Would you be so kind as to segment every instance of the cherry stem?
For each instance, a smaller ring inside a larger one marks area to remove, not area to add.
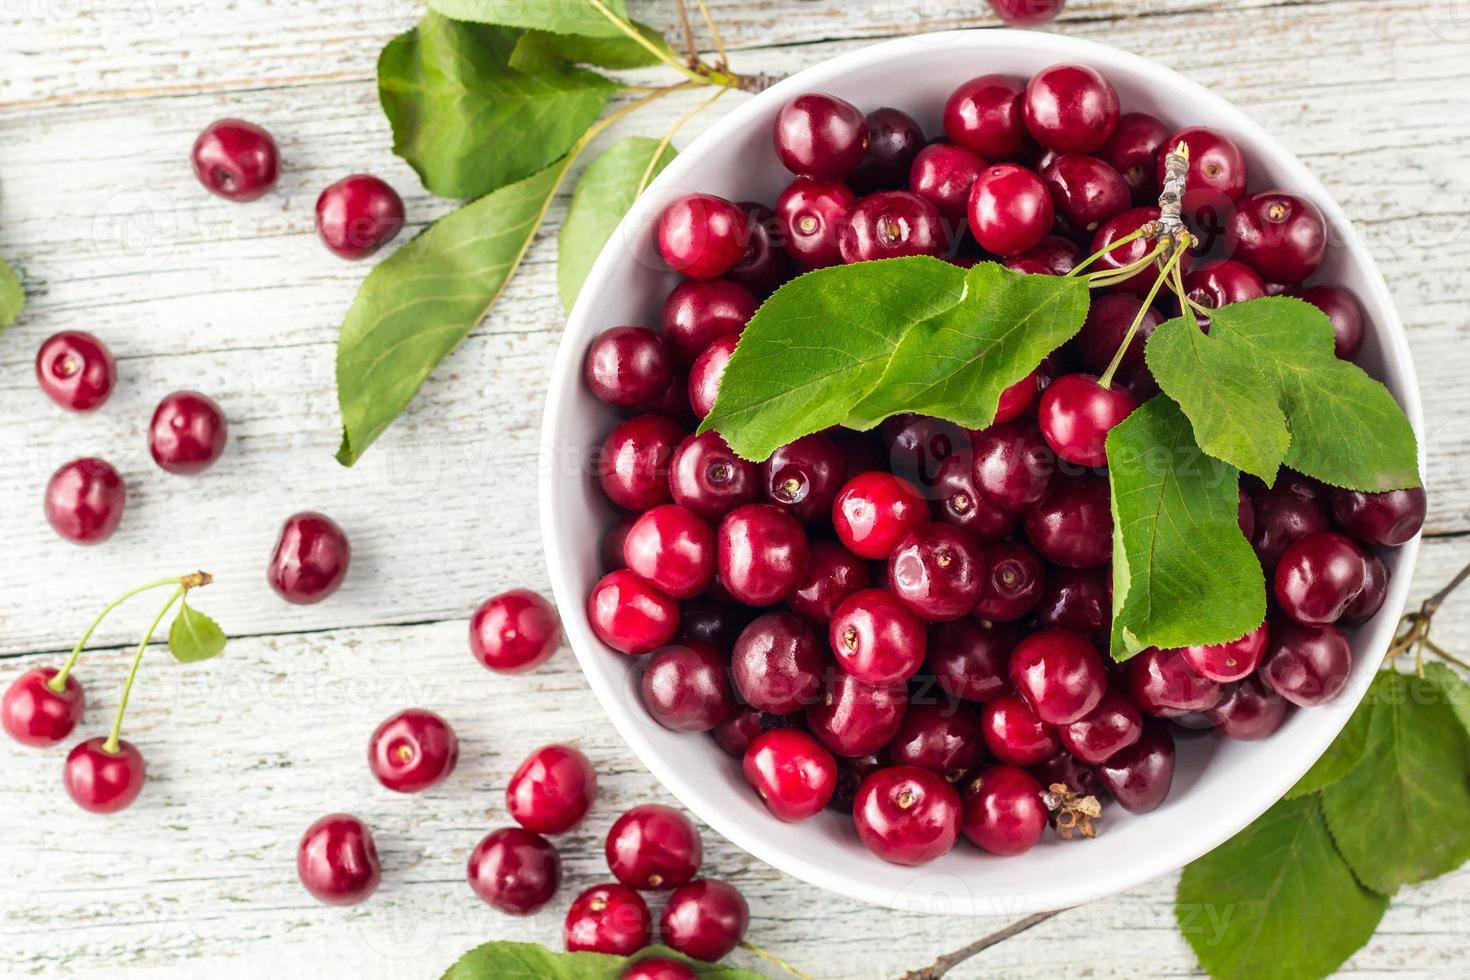
[[[721,36],[715,21],[710,12],[705,0],[697,0],[700,9],[716,49],[716,68],[722,70],[726,68],[728,63],[727,53]]]
[[[685,0],[676,0],[676,6],[685,40],[686,47],[688,52],[688,63],[691,68],[696,68],[701,60],[686,6]]]
[[[1470,564],[1456,574],[1448,584],[1425,600],[1417,611],[1406,613],[1401,617],[1397,634],[1386,652],[1385,661],[1390,664],[1399,656],[1412,650],[1415,656],[1415,671],[1422,676],[1422,651],[1426,647],[1441,658],[1466,670],[1470,670],[1470,664],[1452,655],[1430,638],[1430,630],[1434,616],[1444,601],[1470,577]]]
[[[739,943],[740,947],[770,962],[785,971],[803,980],[812,980],[810,975],[798,969],[782,959],[770,953],[761,947],[747,940],[742,939]]]
[[[1019,920],[960,949],[940,957],[927,967],[905,973],[900,980],[938,980],[958,965],[989,948],[1045,922],[1065,909],[1056,911],[1037,913]]]
[[[1072,277],[1076,276],[1092,264],[1115,249],[1145,236],[1150,230],[1150,224],[1145,224],[1127,235],[1112,242],[1102,249],[1089,256],[1071,269],[1064,277]]]
[[[179,586],[183,585],[184,577],[173,577],[153,581],[136,587],[122,594],[105,606],[92,621],[73,649],[60,671],[48,682],[48,686],[56,693],[62,693],[69,675],[90,638],[106,616],[127,600],[143,592],[168,585]]]
[[[712,70],[696,57],[698,53],[691,55],[694,65],[681,63],[664,50],[647,39],[637,28],[614,12],[600,0],[587,0],[593,7],[622,32],[653,55],[660,61],[679,71],[694,83],[750,90],[759,90],[770,83],[762,82],[764,75],[753,79],[720,70]],[[692,46],[692,32],[688,38]],[[682,14],[684,9],[681,1],[680,8]]]
[[[1111,361],[1098,382],[1103,389],[1108,389],[1126,353],[1142,324],[1164,282],[1170,277],[1187,250],[1185,244],[1171,239],[1163,247],[1172,247],[1172,252],[1168,260],[1161,265],[1160,271]]]
[[[1206,307],[1190,298],[1187,293],[1180,266],[1175,266],[1169,284],[1180,300],[1184,307],[1193,309],[1197,314],[1208,318],[1211,312],[1210,308]]]
[[[1161,243],[1151,251],[1139,259],[1125,266],[1116,269],[1104,270],[1088,274],[1086,278],[1089,289],[1101,288],[1114,285],[1128,280],[1152,265],[1165,254],[1166,246]]]
[[[174,604],[183,598],[190,586],[181,583],[153,620],[137,650],[129,670],[110,733],[103,746],[103,750],[110,754],[116,754],[119,750],[119,744],[123,719],[134,682],[143,657],[161,621]]]

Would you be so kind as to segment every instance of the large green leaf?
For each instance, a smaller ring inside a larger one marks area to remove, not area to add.
[[[623,32],[601,9],[599,5],[622,21],[628,20],[625,0],[474,0],[428,0],[429,7],[448,17],[458,20],[549,31],[558,33],[597,36],[614,36]]]
[[[338,343],[337,381],[344,432],[338,460],[350,467],[408,404],[431,371],[483,318],[528,248],[570,163],[569,157],[540,172],[448,214],[375,267],[363,283],[343,323]]]
[[[670,146],[660,146],[660,141],[645,137],[627,137],[611,146],[594,160],[579,178],[566,219],[559,236],[558,283],[562,303],[569,313],[590,269],[618,223],[632,204],[642,186],[671,162],[676,153]]]
[[[1393,894],[1401,885],[1427,880],[1457,868],[1470,859],[1470,740],[1445,688],[1430,673],[1423,679],[1406,677],[1391,670],[1378,673],[1368,694],[1373,711],[1366,750],[1358,765],[1322,791],[1323,809],[1339,850],[1363,884],[1382,894]]]
[[[563,156],[598,118],[617,85],[598,74],[561,65],[549,66],[530,76],[513,70],[508,63],[519,39],[519,32],[505,27],[457,22],[428,12],[416,28],[394,39],[381,51],[378,67],[379,94],[394,133],[394,151],[412,165],[430,191],[449,198],[475,198],[534,173]]]
[[[1185,868],[1176,892],[1176,916],[1181,932],[1213,980],[1315,980],[1330,975],[1370,939],[1387,907],[1388,899],[1362,887],[1334,846],[1314,795],[1279,803],[1235,837]]]
[[[1271,483],[1281,463],[1332,485],[1372,491],[1419,486],[1416,443],[1409,421],[1386,388],[1355,365],[1334,357],[1332,324],[1322,312],[1309,304],[1291,297],[1270,297],[1226,306],[1212,312],[1209,335],[1200,332],[1191,316],[1162,323],[1145,346],[1148,363],[1162,390],[1179,403],[1193,425],[1195,439],[1207,453]]]
[[[442,980],[617,980],[631,964],[651,958],[669,959],[689,966],[701,980],[762,980],[761,974],[720,964],[695,960],[662,946],[648,946],[630,958],[590,952],[557,953],[535,944],[505,941],[487,942],[467,952],[442,975]]]
[[[1120,661],[1148,646],[1169,647],[1227,642],[1255,629],[1265,618],[1265,593],[1260,564],[1238,525],[1238,470],[1203,454],[1193,441],[1188,420],[1170,399],[1156,395],[1111,431],[1106,442],[1114,516],[1112,653]]]
[[[16,320],[24,304],[24,291],[17,276],[8,264],[0,259],[0,332]]]
[[[965,296],[965,273],[960,268],[932,257],[910,257],[831,267],[810,272],[782,286],[760,308],[745,329],[724,374],[716,403],[699,430],[717,430],[737,454],[752,460],[765,460],[775,449],[799,437],[841,423],[880,380],[906,329],[951,307]]]
[[[518,71],[535,74],[565,64],[586,64],[612,70],[627,70],[656,65],[668,60],[681,60],[670,48],[662,34],[648,25],[634,22],[632,26],[649,44],[641,44],[625,34],[609,37],[591,37],[583,35],[559,34],[543,31],[527,31],[517,42],[510,58],[510,66]],[[649,46],[666,54],[661,59]]]
[[[1083,279],[1017,273],[990,262],[976,264],[966,275],[966,295],[962,302],[906,331],[876,389],[849,413],[848,425],[868,429],[890,415],[909,412],[938,416],[973,429],[991,424],[1002,391],[1031,372],[1041,360],[1079,332],[1088,311],[1089,289]]]

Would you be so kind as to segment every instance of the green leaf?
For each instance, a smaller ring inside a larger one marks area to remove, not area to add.
[[[1089,291],[1084,279],[1015,273],[991,262],[976,264],[965,276],[967,292],[962,302],[906,331],[877,387],[849,413],[848,426],[869,429],[890,415],[911,412],[940,417],[974,429],[992,424],[1000,394],[1034,369],[1042,359],[1079,332],[1088,311]]]
[[[555,65],[526,76],[508,65],[520,33],[504,27],[460,23],[429,12],[414,29],[394,39],[382,50],[378,65],[379,96],[394,133],[394,152],[411,164],[429,190],[446,198],[475,198],[533,174],[564,155],[599,117],[617,86],[608,79],[588,71]]]
[[[621,35],[622,31],[590,0],[541,0],[535,3],[528,0],[428,0],[428,7],[452,19],[541,30],[565,34],[578,34],[601,37]],[[623,21],[628,20],[625,0],[600,0],[600,4]]]
[[[569,157],[546,169],[448,214],[375,267],[363,283],[342,325],[337,352],[338,399],[345,431],[337,459],[350,467],[409,403],[434,367],[484,318],[528,248],[571,161]]]
[[[579,178],[558,243],[558,284],[562,302],[568,313],[594,262],[642,187],[672,161],[676,151],[665,145],[660,153],[660,141],[645,137],[628,137],[614,144],[596,158]]]
[[[1264,585],[1259,561],[1238,526],[1238,470],[1204,455],[1193,440],[1188,420],[1170,399],[1157,395],[1109,432],[1106,442],[1114,521],[1112,654],[1120,661],[1149,646],[1167,647],[1228,642],[1260,626],[1266,613]]]
[[[1420,486],[1416,443],[1409,421],[1386,388],[1355,365],[1334,357],[1332,325],[1325,315],[1309,304],[1291,297],[1269,297],[1226,306],[1212,312],[1209,335],[1202,333],[1190,317],[1168,321],[1158,328],[1145,346],[1148,364],[1163,391],[1180,404],[1193,425],[1195,440],[1207,453],[1272,483],[1281,463],[1335,486],[1374,491]]]
[[[1367,748],[1373,713],[1371,697],[1360,704],[1330,747],[1287,793],[1285,798],[1293,799],[1319,791],[1337,782],[1355,768],[1362,760]]]
[[[1280,802],[1235,837],[1185,868],[1176,892],[1176,921],[1205,970],[1216,980],[1314,980],[1330,975],[1371,938],[1389,903],[1387,898],[1364,889],[1334,846],[1314,795],[1300,799]]]
[[[965,270],[931,257],[906,257],[825,268],[810,272],[782,286],[764,303],[746,327],[725,372],[715,405],[698,431],[718,430],[735,452],[748,459],[764,460],[777,448],[800,437],[846,421],[849,413],[879,382],[906,329],[955,305],[965,296]]]
[[[213,658],[222,653],[227,642],[225,634],[214,620],[183,602],[170,628],[168,642],[170,652],[180,663],[192,663]]]
[[[611,70],[628,70],[656,65],[665,62],[648,47],[621,33],[611,37],[592,37],[535,30],[526,32],[516,44],[509,61],[510,67],[523,73],[536,74],[565,64],[588,64]],[[675,61],[681,60],[670,48],[663,35],[649,25],[633,22],[632,26],[651,45]]]
[[[1409,678],[1392,671],[1380,671],[1369,690],[1372,714],[1366,750],[1358,766],[1322,791],[1323,809],[1339,850],[1364,885],[1387,896],[1404,884],[1423,881],[1456,869],[1470,859],[1470,738],[1442,686],[1432,676]]]
[[[0,259],[0,332],[14,322],[24,305],[24,292],[18,277],[8,264]]]
[[[536,944],[493,940],[467,952],[443,974],[441,980],[615,980],[633,963],[652,958],[670,959],[688,966],[703,980],[762,980],[760,973],[692,959],[663,946],[649,946],[628,958],[592,952],[556,953]]]
[[[1466,729],[1470,733],[1470,686],[1452,669],[1443,663],[1431,662],[1423,666],[1425,677],[1437,685],[1443,692],[1448,703]]]

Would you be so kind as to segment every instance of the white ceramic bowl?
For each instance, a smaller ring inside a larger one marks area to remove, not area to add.
[[[868,46],[803,71],[737,107],[684,150],[629,213],[593,268],[567,326],[552,376],[544,422],[541,486],[542,524],[551,580],[570,643],[607,714],[641,760],[685,806],[723,835],[758,858],[815,885],[871,903],[938,913],[1016,914],[1070,906],[1115,893],[1177,869],[1237,833],[1282,796],[1330,744],[1362,697],[1405,602],[1419,539],[1386,556],[1393,577],[1383,610],[1354,636],[1355,671],[1346,690],[1329,706],[1294,711],[1274,737],[1249,744],[1211,736],[1179,740],[1175,780],[1167,802],[1153,813],[1136,816],[1110,805],[1096,840],[1065,842],[1051,838],[1021,857],[993,858],[961,841],[947,856],[922,868],[905,868],[882,862],[859,843],[848,818],[829,812],[797,825],[771,818],[743,780],[739,765],[705,737],[666,731],[649,718],[638,701],[636,660],[606,649],[591,633],[585,617],[585,598],[600,574],[599,539],[613,518],[585,462],[616,421],[581,384],[581,365],[588,342],[604,328],[625,324],[658,325],[661,301],[676,281],[652,252],[651,219],[673,196],[696,189],[733,199],[772,202],[790,178],[775,159],[770,132],[778,108],[793,95],[813,89],[834,92],[866,110],[892,105],[911,113],[929,134],[937,134],[945,96],[962,80],[993,71],[1025,76],[1056,62],[1081,62],[1101,70],[1117,87],[1125,111],[1149,111],[1171,125],[1206,124],[1233,136],[1250,161],[1252,190],[1275,185],[1309,197],[1323,210],[1335,234],[1320,280],[1350,285],[1362,300],[1372,324],[1360,362],[1389,386],[1422,437],[1422,410],[1410,353],[1385,283],[1337,203],[1308,171],[1248,116],[1208,90],[1155,63],[1109,47],[1047,32],[977,31],[933,34]]]

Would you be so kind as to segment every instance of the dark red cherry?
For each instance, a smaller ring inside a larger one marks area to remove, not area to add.
[[[267,579],[274,591],[288,602],[300,605],[317,603],[326,599],[340,587],[348,573],[351,559],[351,548],[347,537],[340,525],[325,515],[317,512],[302,512],[289,517],[282,527],[267,570]]]
[[[597,775],[585,755],[572,746],[553,744],[533,750],[519,766],[508,783],[505,796],[507,809],[513,819],[528,830],[549,836],[564,833],[582,822],[597,794]]]
[[[1195,672],[1180,649],[1162,650],[1150,647],[1126,661],[1123,668],[1127,691],[1132,700],[1144,711],[1152,715],[1169,717],[1191,712],[1207,711],[1215,706],[1222,697],[1221,685]]]
[[[1188,148],[1188,168],[1185,186],[1186,191],[1209,190],[1223,195],[1233,201],[1238,200],[1244,195],[1247,184],[1247,165],[1243,154],[1231,139],[1218,131],[1205,127],[1192,127],[1177,131],[1169,137],[1158,157],[1156,176],[1159,186],[1163,185],[1167,155],[1182,145]]]
[[[1160,189],[1157,177],[1157,162],[1170,136],[1170,130],[1157,118],[1145,113],[1134,112],[1122,114],[1113,133],[1095,154],[1116,169],[1130,189],[1135,204],[1156,204]]]
[[[687,380],[689,406],[697,418],[705,419],[713,408],[717,399],[725,371],[738,343],[738,337],[731,335],[718,338],[703,351],[691,366]]]
[[[736,455],[716,431],[709,431],[683,439],[675,451],[669,465],[668,482],[674,502],[709,521],[716,521],[735,508],[758,499],[760,493],[758,472],[755,464]]]
[[[902,538],[910,531],[929,521],[929,505],[919,489],[906,480],[886,472],[870,471],[853,476],[838,493],[833,503],[832,518],[835,532],[844,546],[861,557],[872,559],[887,559]]]
[[[1007,669],[1010,653],[1019,639],[1020,633],[1013,625],[967,618],[939,625],[930,633],[925,667],[934,677],[939,687],[951,696],[971,701],[984,702],[994,699],[1010,689]]]
[[[1058,734],[1067,751],[1084,763],[1095,764],[1101,763],[1138,740],[1143,730],[1143,720],[1139,709],[1128,696],[1113,688],[1109,688],[1097,706],[1076,721],[1059,727]]]
[[[805,526],[830,519],[833,501],[847,478],[848,466],[844,453],[835,441],[825,434],[815,432],[777,449],[760,466],[763,495],[765,500],[789,513]]]
[[[46,488],[44,502],[45,513],[50,526],[62,537],[76,544],[95,545],[107,540],[116,530],[122,518],[126,502],[126,488],[121,476],[109,463],[98,458],[91,457],[74,460],[64,465],[52,475]]]
[[[1268,648],[1258,675],[1265,685],[1296,705],[1310,707],[1330,702],[1345,686],[1352,668],[1352,650],[1343,633],[1333,625],[1305,625],[1282,619],[1271,624]]]
[[[941,775],[911,766],[895,766],[874,771],[862,782],[854,802],[853,819],[859,839],[877,856],[894,864],[915,866],[927,863],[949,852],[959,835],[962,809],[959,793]]]
[[[1391,575],[1382,560],[1375,554],[1364,552],[1365,582],[1363,589],[1343,613],[1339,620],[1341,624],[1349,626],[1361,625],[1373,617],[1384,604]]]
[[[1109,431],[1123,421],[1137,406],[1137,400],[1127,389],[1117,386],[1103,387],[1093,375],[1070,374],[1057,377],[1042,396],[1038,410],[1038,422],[1049,446],[1064,460],[1084,467],[1101,467],[1107,464],[1106,438]]]
[[[779,612],[764,615],[754,620],[742,631],[733,648],[731,666],[736,687],[745,702],[759,711],[780,715],[796,712],[820,699],[823,675],[831,665],[818,632],[802,619],[789,613]]]
[[[934,491],[936,498],[936,515],[938,519],[966,531],[971,537],[980,542],[998,542],[1010,535],[1020,523],[1018,513],[1000,509],[981,497],[975,487],[972,453],[965,452],[950,456],[941,463],[934,481]]]
[[[737,889],[722,881],[704,878],[679,887],[668,899],[660,920],[660,936],[666,945],[694,959],[713,962],[725,956],[738,945],[744,936],[749,924],[748,905]]]
[[[1109,484],[1105,477],[1086,473],[1057,481],[1046,497],[1026,510],[1024,516],[1025,537],[1041,557],[1054,564],[1078,568],[1096,567],[1107,563],[1111,556],[1113,526]]]
[[[1089,635],[1095,635],[1105,630],[1111,619],[1111,591],[1110,570],[1106,567],[1083,569],[1055,566],[1047,569],[1045,584],[1041,596],[1034,609],[1034,620],[1037,626],[1061,628]]]
[[[1287,547],[1303,536],[1329,530],[1330,524],[1326,503],[1320,494],[1296,482],[1279,479],[1275,487],[1256,492],[1251,497],[1255,533],[1249,539],[1263,567],[1269,576]]]
[[[1098,229],[1092,240],[1090,252],[1099,252],[1110,249],[1094,263],[1093,271],[1117,270],[1143,259],[1154,250],[1156,242],[1145,238],[1135,239],[1121,246],[1112,247],[1114,242],[1134,232],[1147,223],[1158,220],[1161,214],[1156,206],[1142,206],[1125,211],[1106,222]],[[1157,280],[1158,268],[1156,262],[1123,282],[1109,288],[1113,291],[1145,296]],[[1189,256],[1186,252],[1179,264],[1181,272],[1187,273],[1190,265]]]
[[[179,391],[166,396],[158,405],[151,420],[149,440],[150,452],[156,464],[168,472],[183,475],[195,475],[209,468],[223,454],[228,438],[228,423],[219,405],[205,395],[191,391]]]
[[[868,143],[862,162],[848,175],[846,182],[858,193],[865,194],[902,187],[907,178],[913,161],[924,145],[924,135],[917,121],[897,108],[883,107],[867,113]]]
[[[751,708],[739,708],[733,717],[712,730],[711,735],[722,751],[737,759],[742,758],[750,743],[760,733],[773,727],[779,727],[786,720],[780,716],[768,715]]]
[[[1033,765],[1043,762],[1061,750],[1061,744],[1055,727],[1041,720],[1031,705],[1018,695],[1006,693],[987,701],[982,708],[982,736],[989,751],[999,761],[1016,765]]]
[[[1360,303],[1352,293],[1342,288],[1328,285],[1318,285],[1299,290],[1295,296],[1315,306],[1329,318],[1334,330],[1334,350],[1337,357],[1346,360],[1355,360],[1361,350],[1366,331],[1366,315]]]
[[[587,603],[587,614],[590,627],[599,640],[618,652],[633,656],[649,652],[670,642],[679,627],[679,607],[675,600],[632,571],[622,568],[606,575],[591,589]]]
[[[878,752],[893,738],[903,720],[908,703],[907,689],[904,684],[869,685],[842,671],[829,671],[825,680],[821,698],[806,708],[806,721],[811,732],[831,753],[846,757],[859,757]]]
[[[883,767],[886,763],[880,756],[872,754],[855,758],[838,757],[837,761],[838,769],[838,783],[832,798],[827,808],[850,817],[853,811],[853,805],[862,782],[867,776]]]
[[[967,782],[964,796],[962,830],[967,839],[989,853],[1006,856],[1024,854],[1039,842],[1048,825],[1048,810],[1042,799],[1043,787],[1035,778],[1022,769],[1007,765],[995,765],[982,770]]]
[[[1254,537],[1255,529],[1255,517],[1254,508],[1250,497],[1243,487],[1238,487],[1238,496],[1237,522],[1243,536],[1249,541]]]
[[[79,682],[69,673],[58,691],[51,685],[58,672],[55,668],[31,668],[16,678],[6,689],[0,704],[0,723],[11,737],[24,745],[46,747],[58,744],[66,739],[83,716],[85,704],[84,692]]]
[[[675,449],[685,436],[685,429],[677,422],[662,415],[639,415],[618,425],[604,441],[598,459],[598,476],[603,491],[614,504],[629,510],[642,511],[670,501],[669,468]]]
[[[807,270],[838,264],[842,259],[839,243],[839,232],[856,198],[844,185],[819,183],[805,178],[797,178],[777,198],[776,210],[786,251],[795,262]]]
[[[823,811],[835,791],[837,779],[837,765],[832,753],[809,734],[793,727],[765,732],[754,739],[745,753],[742,764],[744,776],[772,814],[783,821],[793,822],[808,819]]]
[[[1058,783],[1070,791],[1102,798],[1106,797],[1106,792],[1094,768],[1082,763],[1063,750],[1055,755],[1027,769],[1046,789]]]
[[[279,166],[279,155],[275,142],[265,129],[243,120],[226,118],[213,122],[202,131],[193,145],[191,160],[195,175],[208,191],[232,201],[242,202],[254,200],[264,195],[276,182]]]
[[[400,232],[405,224],[405,210],[403,200],[392,187],[380,178],[367,174],[354,174],[333,183],[321,192],[315,206],[316,231],[327,249],[343,259],[358,260],[371,256]]]
[[[1034,262],[1048,275],[1065,276],[1073,270],[1082,258],[1080,251],[1072,242],[1055,234],[1051,234],[1043,238],[1037,245],[1015,257],[1019,260]],[[1004,421],[1008,416],[998,411],[996,421]],[[1014,413],[1020,414],[1024,409]]]
[[[976,179],[985,167],[985,163],[979,156],[960,146],[944,143],[936,143],[923,148],[914,159],[909,175],[909,190],[930,202],[944,220],[951,231],[962,229],[967,212],[967,205],[971,189]]]
[[[1188,646],[1180,649],[1184,658],[1193,670],[1202,677],[1220,683],[1228,683],[1241,680],[1253,673],[1259,664],[1265,650],[1268,637],[1267,625],[1263,622],[1260,626],[1238,639],[1220,644]]]
[[[869,129],[867,120],[859,109],[839,97],[821,92],[808,92],[790,99],[778,112],[773,131],[776,153],[782,164],[794,174],[818,180],[840,181],[853,171],[863,160],[869,145]]]
[[[651,915],[642,897],[635,890],[619,884],[604,884],[588,888],[574,899],[564,921],[564,942],[568,952],[585,951],[620,956],[628,956],[649,944],[652,934]]]
[[[888,467],[893,474],[926,491],[935,486],[940,468],[949,458],[968,454],[970,439],[968,432],[951,422],[927,416],[904,414],[887,419],[880,427],[879,432],[888,454]],[[938,494],[926,493],[931,498]]]
[[[838,605],[851,595],[869,586],[871,575],[868,563],[835,543],[820,541],[812,543],[806,573],[786,601],[791,610],[819,627],[826,627]]]
[[[630,529],[624,543],[624,557],[626,566],[672,597],[680,599],[691,598],[705,591],[713,581],[715,572],[715,534],[712,527],[692,511],[674,504],[664,504],[643,513]]]
[[[309,827],[301,839],[297,853],[298,878],[312,896],[322,902],[335,905],[352,905],[365,901],[377,888],[381,879],[381,867],[372,834],[361,820],[349,814],[335,813],[320,818]]]
[[[408,709],[391,716],[379,725],[370,738],[368,756],[370,769],[381,784],[393,791],[403,793],[419,792],[441,782],[453,772],[459,758],[459,741],[451,726],[436,713],[423,709]]]
[[[1325,254],[1327,239],[1326,221],[1315,205],[1304,199],[1281,191],[1269,191],[1250,195],[1240,200],[1232,224],[1236,240],[1235,257],[1251,266],[1268,282],[1289,285],[1300,283],[1315,272]]]
[[[117,374],[115,362],[108,348],[96,336],[80,331],[65,331],[54,335],[42,344],[36,356],[35,371],[39,385],[48,397],[62,408],[76,412],[90,412],[105,404],[116,384]]]
[[[1044,564],[1034,550],[1022,542],[999,542],[986,549],[986,558],[989,568],[973,611],[976,616],[984,620],[1007,622],[1022,618],[1036,606],[1042,597],[1046,576]]]
[[[1204,264],[1188,273],[1184,278],[1185,293],[1191,300],[1208,309],[1216,309],[1232,304],[1260,298],[1266,295],[1265,284],[1254,270],[1243,263],[1230,259],[1223,259]]]
[[[705,595],[696,597],[681,604],[679,629],[676,638],[682,642],[696,640],[711,644],[728,655],[741,631],[756,615],[754,610]]]
[[[887,745],[887,755],[893,764],[913,766],[935,772],[954,783],[985,760],[985,745],[979,708],[964,702],[922,703],[911,705],[903,717],[897,731]]]
[[[1009,76],[993,74],[978,77],[965,82],[955,89],[946,102],[943,112],[943,129],[952,142],[978,155],[983,161],[1013,160],[1020,155],[1026,143],[1026,132],[1022,116],[1022,102],[1025,86],[1023,80]]]
[[[974,485],[981,496],[996,507],[1013,512],[1020,512],[1045,497],[1053,481],[1057,467],[1056,457],[1034,420],[1020,419],[996,424],[975,434],[973,471]]]
[[[561,861],[556,849],[544,837],[518,827],[505,827],[493,831],[481,840],[472,852],[467,864],[467,877],[472,890],[485,902],[503,913],[522,916],[534,914],[554,897],[561,880]]]
[[[922,621],[891,593],[881,589],[867,589],[850,596],[836,609],[829,626],[829,644],[842,669],[867,684],[884,685],[903,681],[914,675],[922,664],[927,641]]]
[[[757,202],[741,202],[738,206],[747,214],[750,239],[744,256],[727,275],[727,279],[762,297],[767,296],[792,276],[792,264],[782,245],[784,238],[780,222],[774,210]]]
[[[759,301],[754,294],[744,287],[727,279],[689,280],[681,283],[670,292],[662,307],[661,321],[664,340],[678,365],[690,365],[717,340],[726,337],[737,337],[758,308]]]
[[[711,730],[734,715],[736,706],[728,675],[728,660],[711,644],[697,640],[664,647],[654,653],[643,666],[640,684],[642,701],[649,714],[662,726],[671,730],[701,732]]]
[[[849,211],[839,231],[839,247],[844,263],[919,255],[942,256],[949,250],[948,238],[939,212],[927,199],[907,191],[882,191],[860,198]]]
[[[1003,163],[990,165],[978,176],[972,187],[967,211],[970,230],[982,248],[997,255],[1008,256],[1019,254],[1037,245],[1051,230],[1055,216],[1054,205],[1045,184],[1034,172],[1015,164]]]
[[[1119,100],[1116,90],[1100,73],[1089,67],[1073,64],[1057,64],[1036,73],[1027,84],[1022,105],[1025,127],[1041,145],[1060,154],[1089,154],[1101,147],[1113,133],[1119,118]]]
[[[1120,174],[1111,165],[1096,157],[1081,155],[1061,155],[1046,166],[1041,175],[1051,195],[1056,213],[1074,232],[1091,234],[1104,222],[1129,208],[1131,204],[1130,190]]]
[[[1163,725],[1148,725],[1137,742],[1115,754],[1096,768],[1100,780],[1121,806],[1132,812],[1143,813],[1155,809],[1162,804],[1171,788],[1175,761],[1175,749],[1173,739]]]
[[[1140,298],[1127,294],[1105,294],[1094,298],[1082,328],[1076,339],[1077,352],[1087,370],[1099,375],[1109,366],[1142,305]],[[1118,377],[1125,379],[1147,369],[1144,356],[1144,344],[1164,318],[1151,307],[1146,313],[1120,364]]]
[[[1034,708],[1040,720],[1053,725],[1064,725],[1077,721],[1098,706],[1106,690],[1106,669],[1094,646],[1081,635],[1063,630],[1041,630],[1026,637],[1013,649],[1009,665],[1009,676],[1017,691]]]
[[[1208,712],[1209,721],[1225,736],[1236,740],[1251,741],[1263,739],[1274,733],[1284,719],[1288,708],[1287,701],[1265,686],[1257,676],[1248,676],[1227,690],[1221,701]]]
[[[1425,490],[1421,487],[1376,493],[1334,488],[1328,493],[1333,516],[1341,531],[1363,542],[1388,547],[1397,547],[1408,542],[1422,529],[1426,517],[1427,501]]]
[[[782,509],[770,504],[748,504],[730,512],[720,522],[717,537],[717,553],[719,580],[736,600],[751,606],[768,606],[782,601],[795,590],[806,570],[809,554],[806,535],[799,523]]]
[[[1303,537],[1288,547],[1276,567],[1274,575],[1274,595],[1281,610],[1299,623],[1321,625],[1336,622],[1366,585],[1366,571],[1362,551],[1348,537],[1332,532],[1324,532]]]
[[[589,389],[601,400],[613,405],[630,407],[646,404],[659,398],[675,380],[672,359],[661,337],[651,330],[641,327],[626,326],[611,328],[598,335],[589,346],[584,365],[584,378]]]
[[[989,0],[991,6],[996,15],[1009,25],[1023,27],[1035,26],[1050,21],[1060,14],[1064,7],[1066,0]]]
[[[676,200],[665,208],[658,218],[656,235],[659,252],[671,268],[691,279],[714,279],[728,272],[744,257],[748,235],[747,217],[737,206],[722,198],[706,194],[690,194]]]
[[[477,609],[470,622],[469,643],[473,655],[488,669],[501,673],[519,673],[533,669],[546,661],[559,647],[562,636],[560,620],[555,607],[532,590],[516,589],[489,598]]]
[[[888,589],[916,614],[927,621],[943,621],[957,619],[969,613],[976,603],[983,585],[986,570],[981,550],[964,531],[946,524],[932,523],[917,528],[902,538],[888,560]]]
[[[670,890],[688,883],[697,872],[703,856],[702,840],[692,821],[680,811],[660,804],[644,804],[630,808],[614,822],[607,835],[604,851],[609,869],[622,884],[638,890]]]

